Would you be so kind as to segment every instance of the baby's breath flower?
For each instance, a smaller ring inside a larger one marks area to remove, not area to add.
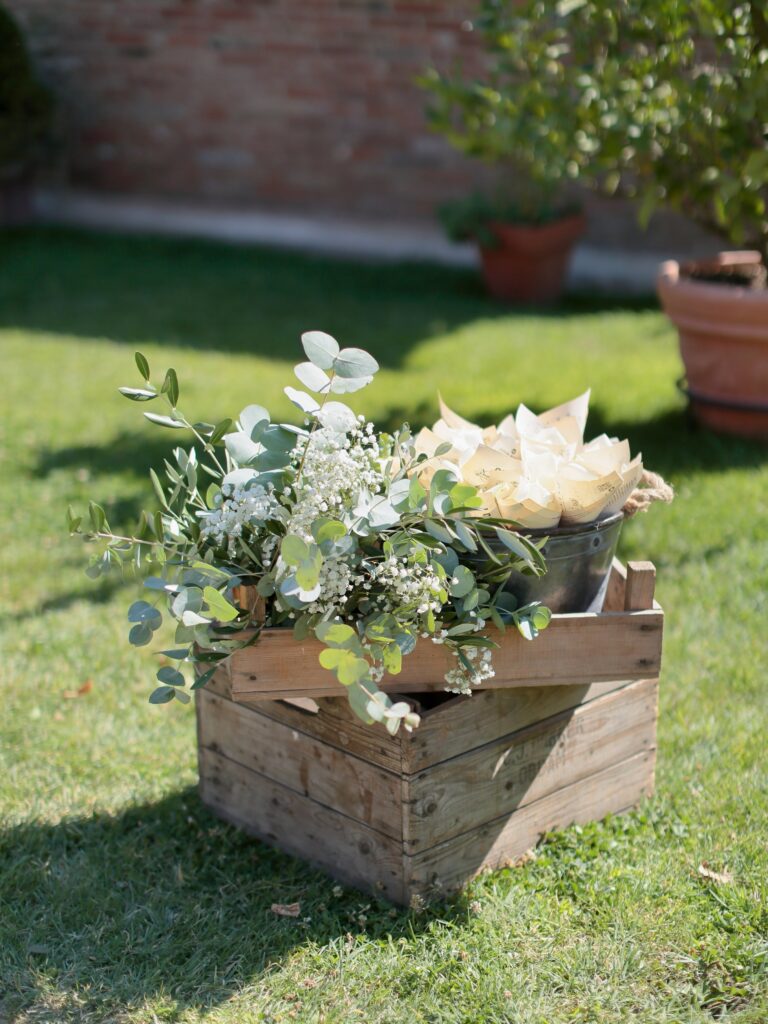
[[[471,673],[460,661],[455,668],[448,671],[445,676],[447,692],[470,696],[473,689],[496,675],[492,665],[492,654],[491,650],[472,647],[465,647],[462,652],[472,667]]]
[[[291,508],[288,531],[308,541],[312,541],[311,526],[315,520],[322,517],[334,518],[350,524],[352,519],[351,510],[356,506],[358,495],[366,491],[375,493],[383,489],[387,483],[379,465],[378,438],[355,428],[346,435],[328,428],[320,428],[299,443],[293,453],[294,464],[302,466],[300,476],[296,483],[296,499]]]
[[[383,592],[379,600],[390,611],[411,611],[424,616],[430,612],[439,613],[443,606],[441,595],[445,593],[443,582],[430,564],[410,564],[406,558],[391,555],[375,567],[371,573],[371,580],[377,589],[381,588]]]
[[[253,533],[258,533],[266,521],[272,519],[285,519],[285,512],[273,491],[258,484],[223,484],[219,504],[212,510],[198,513],[201,521],[200,526],[201,536],[218,546],[226,544],[229,556],[234,557],[236,553],[237,541],[243,534],[244,530],[248,529]]]

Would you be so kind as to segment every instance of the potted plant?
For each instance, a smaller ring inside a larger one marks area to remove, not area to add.
[[[431,97],[427,113],[430,126],[461,152],[492,167],[497,183],[492,193],[478,194],[443,205],[439,213],[450,237],[455,240],[473,239],[478,243],[485,281],[490,294],[511,302],[555,302],[561,295],[572,249],[585,229],[585,219],[569,185],[574,171],[561,157],[560,136],[574,133],[577,127],[573,111],[565,104],[558,112],[558,124],[544,133],[536,99],[516,90],[517,71],[506,57],[500,35],[501,17],[490,3],[476,25],[491,56],[485,78],[480,81],[430,70],[420,81]],[[516,101],[509,101],[512,90]]]
[[[22,34],[16,22],[6,10],[0,7],[0,225],[18,223],[28,219],[31,211],[31,179],[49,135],[52,111],[52,100],[48,90],[36,79]]]
[[[438,211],[449,238],[454,241],[474,240],[478,245],[485,283],[490,294],[504,301],[526,303],[548,303],[557,301],[561,295],[572,249],[584,229],[584,218],[578,203],[555,199],[542,190],[534,201],[523,202],[504,193],[491,197],[478,193],[467,198],[443,204]]]
[[[682,4],[669,0],[623,0],[610,6],[591,0],[531,0],[521,5],[482,0],[478,25],[489,50],[489,72],[482,82],[433,78],[433,89],[441,99],[441,125],[456,117],[464,137],[509,138],[524,146],[525,131],[566,174],[596,188],[637,199],[642,223],[661,204],[678,210],[699,224],[718,233],[737,250],[682,265],[670,260],[660,268],[659,292],[663,306],[677,327],[693,411],[702,422],[726,431],[768,438],[768,294],[765,270],[768,247],[768,144],[764,120],[768,101],[768,22],[763,4],[714,0],[706,4]]]

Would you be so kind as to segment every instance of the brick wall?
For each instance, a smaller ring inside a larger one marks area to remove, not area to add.
[[[461,158],[425,127],[425,97],[413,81],[427,66],[450,67],[457,58],[470,68],[480,60],[478,40],[470,28],[476,0],[3,0],[26,29],[36,65],[58,95],[66,179],[80,187],[152,197],[166,197],[204,203],[409,221],[430,218],[438,201],[463,194],[487,177],[486,170]],[[650,232],[642,234],[628,205],[589,198],[588,243],[669,253],[712,252],[713,242],[677,217],[657,217]]]
[[[464,192],[479,173],[425,128],[424,97],[412,80],[431,63],[445,66],[458,57],[471,61],[478,55],[470,21],[473,0],[5,0],[26,29],[38,67],[59,97],[71,181],[82,186],[140,194],[353,214],[411,217],[430,214],[437,200]]]

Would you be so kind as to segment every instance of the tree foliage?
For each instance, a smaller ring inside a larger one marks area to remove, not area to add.
[[[639,199],[642,222],[661,204],[675,208],[706,228],[719,232],[733,243],[766,251],[768,182],[768,24],[763,3],[704,0],[689,4],[671,0],[530,0],[522,5],[504,0],[482,0],[476,25],[487,52],[487,73],[480,78],[430,72],[423,81],[432,96],[430,115],[433,126],[464,152],[490,161],[522,161],[534,181],[553,189],[577,178],[592,187]]]
[[[29,169],[36,159],[50,128],[52,108],[52,100],[48,91],[38,80],[33,70],[21,31],[9,13],[0,7],[0,179],[19,176]]]

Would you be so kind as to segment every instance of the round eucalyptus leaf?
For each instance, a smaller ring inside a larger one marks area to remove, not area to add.
[[[290,453],[296,444],[296,435],[281,425],[273,424],[264,427],[259,430],[257,439],[269,452]]]
[[[336,357],[333,364],[333,368],[339,377],[348,378],[372,377],[379,369],[379,364],[368,352],[358,348],[344,348]]]
[[[163,666],[157,671],[156,676],[159,682],[175,687],[179,686],[183,687],[186,683],[183,674],[178,670],[170,666]]]
[[[171,603],[171,610],[173,615],[180,619],[186,610],[198,611],[202,608],[203,602],[203,597],[202,590],[197,587],[186,586],[180,589],[180,590]]]
[[[265,450],[251,460],[251,465],[260,472],[265,472],[274,471],[286,468],[290,460],[289,453],[278,451],[267,451]]]
[[[263,450],[262,446],[255,443],[245,431],[226,434],[223,439],[226,449],[234,461],[241,467],[249,465]]]
[[[263,423],[270,423],[270,415],[267,409],[257,404],[252,404],[243,409],[238,418],[240,430],[250,436],[256,427]]]
[[[194,611],[190,610],[185,610],[181,617],[182,623],[186,626],[190,626],[192,627],[200,625],[208,626],[211,624],[210,620],[206,618]]]
[[[335,359],[339,354],[339,344],[332,336],[320,331],[310,331],[302,334],[301,342],[308,359],[316,366],[323,370],[329,370],[333,368]]]
[[[458,565],[453,572],[452,582],[449,588],[449,592],[452,597],[462,598],[469,594],[475,587],[475,578],[472,572],[466,566]]]
[[[151,642],[153,634],[151,629],[142,622],[133,626],[129,632],[129,642],[134,646],[138,647],[145,646]]]
[[[330,392],[337,394],[353,393],[362,389],[372,382],[373,376],[352,377],[346,378],[339,376],[334,376],[330,386]]]
[[[284,561],[289,565],[296,566],[309,557],[310,549],[306,542],[301,538],[293,534],[287,534],[283,539],[281,546],[281,554]]]
[[[159,610],[152,605],[145,601],[140,600],[133,603],[130,607],[128,613],[128,621],[134,623],[139,623],[147,625],[153,631],[160,627],[162,620],[162,616]]]
[[[294,372],[300,383],[310,391],[316,393],[327,393],[331,388],[331,380],[324,370],[320,368],[312,362],[304,362],[294,366]]]
[[[174,699],[174,687],[164,685],[156,688],[150,695],[149,702],[153,704],[160,704],[167,703]]]
[[[258,472],[252,468],[247,467],[234,470],[225,475],[221,484],[233,487],[245,485],[256,479]],[[215,484],[211,484],[207,492],[206,497],[208,500],[208,496],[214,493],[211,489],[217,486]],[[212,507],[209,502],[209,507]]]
[[[144,579],[143,584],[145,588],[157,591],[165,591],[170,586],[167,581],[159,577],[153,576],[149,576]]]
[[[313,415],[319,410],[320,406],[318,402],[311,396],[290,386],[284,387],[284,392],[291,402],[303,412],[309,415]]]
[[[354,429],[357,424],[357,418],[353,411],[343,403],[331,401],[324,404],[323,408],[319,409],[317,415],[322,425],[338,432],[345,433]]]
[[[290,576],[281,582],[279,589],[280,593],[286,600],[290,607],[300,609],[309,604],[317,600],[321,592],[320,586],[316,586],[310,590],[304,590],[299,584],[295,577]]]

